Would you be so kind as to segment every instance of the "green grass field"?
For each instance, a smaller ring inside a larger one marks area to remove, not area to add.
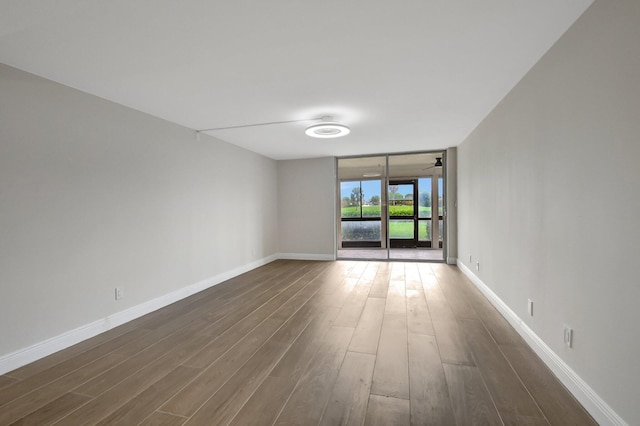
[[[413,239],[414,235],[413,221],[404,222],[394,221],[390,221],[389,226],[389,237],[395,239],[395,238],[406,239]],[[424,221],[420,221],[419,224],[418,235],[420,241],[425,241],[430,239],[430,227],[428,226],[429,222]]]
[[[413,220],[403,221],[399,219],[389,221],[389,237],[395,239],[414,239],[414,229]],[[389,215],[392,217],[405,217],[412,218],[414,213],[414,206],[408,205],[398,205],[396,206],[389,206]],[[427,241],[431,239],[431,235],[430,221],[420,220],[418,226],[418,236],[420,241]],[[362,206],[362,218],[381,218],[381,206]],[[360,218],[360,206],[341,207],[341,213],[343,218]],[[424,219],[431,218],[432,208],[419,206],[419,218]],[[352,240],[367,239],[362,236],[360,231],[354,230],[355,234],[345,238]],[[442,208],[440,208],[440,214],[442,214]],[[366,233],[368,231],[361,231]]]
[[[389,206],[389,212],[390,216],[413,216],[413,206]],[[362,217],[380,217],[381,213],[381,206],[362,206]],[[360,217],[360,210],[358,206],[353,206],[349,207],[341,207],[341,213],[343,218],[356,217]],[[419,207],[419,217],[424,218],[430,217],[431,213],[431,207]]]
[[[378,222],[349,222],[356,226],[343,227],[343,239],[348,241],[369,240],[376,240],[380,239],[380,226]],[[392,220],[389,224],[389,237],[395,239],[413,239],[414,233],[413,221]],[[430,240],[430,221],[419,221],[418,230],[419,240],[423,241]],[[376,234],[375,227],[363,226],[365,224],[371,224],[378,223]]]

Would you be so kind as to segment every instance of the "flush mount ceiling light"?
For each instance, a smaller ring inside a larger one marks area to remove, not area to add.
[[[305,131],[306,135],[317,138],[335,138],[344,136],[350,133],[350,128],[346,125],[338,122],[334,122],[331,116],[323,116],[321,122],[308,126]]]

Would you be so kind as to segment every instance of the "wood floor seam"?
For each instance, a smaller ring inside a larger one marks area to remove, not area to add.
[[[397,397],[393,396],[386,395],[374,392],[370,392],[370,395],[374,395],[386,398],[402,399],[403,400],[410,401],[410,398]]]
[[[189,419],[191,417],[185,416],[183,416],[176,414],[171,413],[158,409],[154,411],[154,412],[171,415],[172,416],[180,417],[185,419]]]

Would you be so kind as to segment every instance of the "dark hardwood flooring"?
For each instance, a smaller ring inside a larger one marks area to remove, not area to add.
[[[335,262],[276,261],[0,377],[0,425],[316,425],[364,425],[585,425],[596,424],[495,309],[455,267],[443,264],[341,261]]]

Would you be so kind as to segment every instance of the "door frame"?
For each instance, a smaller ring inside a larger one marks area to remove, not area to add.
[[[386,189],[387,195],[390,191],[390,187],[396,185],[412,185],[413,209],[413,215],[411,218],[413,221],[413,239],[409,239],[391,238],[390,228],[391,228],[391,220],[408,220],[410,216],[391,216],[390,209],[392,200],[387,199],[387,219],[388,223],[387,228],[387,239],[389,243],[389,248],[418,248],[418,218],[416,205],[418,186],[417,178],[415,179],[393,179],[389,178]]]

